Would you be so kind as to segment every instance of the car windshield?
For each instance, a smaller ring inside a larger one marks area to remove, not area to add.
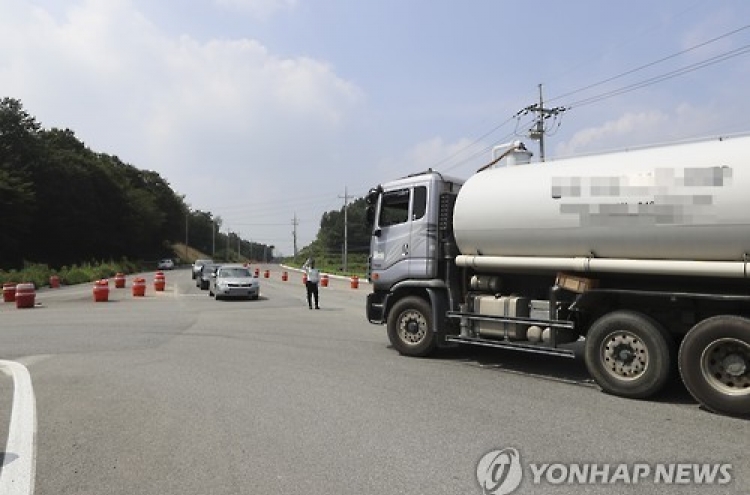
[[[219,276],[226,278],[234,278],[251,277],[250,271],[245,268],[227,268],[220,271]]]

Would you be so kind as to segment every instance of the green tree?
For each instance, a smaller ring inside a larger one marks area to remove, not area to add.
[[[29,236],[33,229],[33,219],[37,204],[34,184],[28,170],[39,158],[40,149],[38,135],[40,127],[34,118],[24,111],[21,102],[15,99],[3,98],[0,102],[0,229],[3,233],[3,240],[0,244],[0,266],[18,266],[22,261]]]

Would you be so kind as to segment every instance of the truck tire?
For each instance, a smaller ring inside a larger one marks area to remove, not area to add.
[[[723,315],[709,318],[698,323],[686,335],[680,347],[678,359],[680,374],[685,385],[693,397],[706,408],[715,412],[737,416],[750,415],[750,319],[733,316]]]
[[[426,356],[433,352],[437,343],[437,339],[432,327],[431,307],[423,298],[412,296],[403,299],[396,303],[389,313],[387,325],[389,339],[394,348],[400,353],[404,355],[420,357]]]
[[[596,320],[587,333],[585,348],[585,360],[588,371],[603,391],[618,396],[640,399],[651,397],[662,390],[671,377],[675,358],[675,344],[673,339],[661,325],[649,317],[640,313],[622,310],[607,314]]]

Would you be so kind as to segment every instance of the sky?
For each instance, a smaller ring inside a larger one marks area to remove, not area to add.
[[[565,110],[546,120],[545,153],[547,159],[750,131],[750,3],[745,0],[633,0],[626,2],[585,0],[183,0],[0,0],[0,97],[17,98],[44,128],[68,128],[93,151],[114,155],[137,168],[158,172],[190,207],[222,218],[222,232],[234,232],[248,240],[274,246],[278,255],[290,255],[304,246],[315,239],[323,212],[338,210],[379,183],[431,168],[465,180],[490,159],[491,147],[520,138],[539,160],[539,143],[527,137],[535,116],[518,112],[539,102],[541,84],[544,108]]]

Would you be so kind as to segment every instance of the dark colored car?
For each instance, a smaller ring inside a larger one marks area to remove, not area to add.
[[[192,279],[196,279],[199,278],[202,266],[205,264],[213,264],[215,260],[209,259],[196,259],[192,266]]]
[[[196,279],[196,286],[202,290],[209,290],[211,282],[212,277],[216,271],[221,265],[212,262],[210,263],[206,263],[202,265],[199,273]]]

